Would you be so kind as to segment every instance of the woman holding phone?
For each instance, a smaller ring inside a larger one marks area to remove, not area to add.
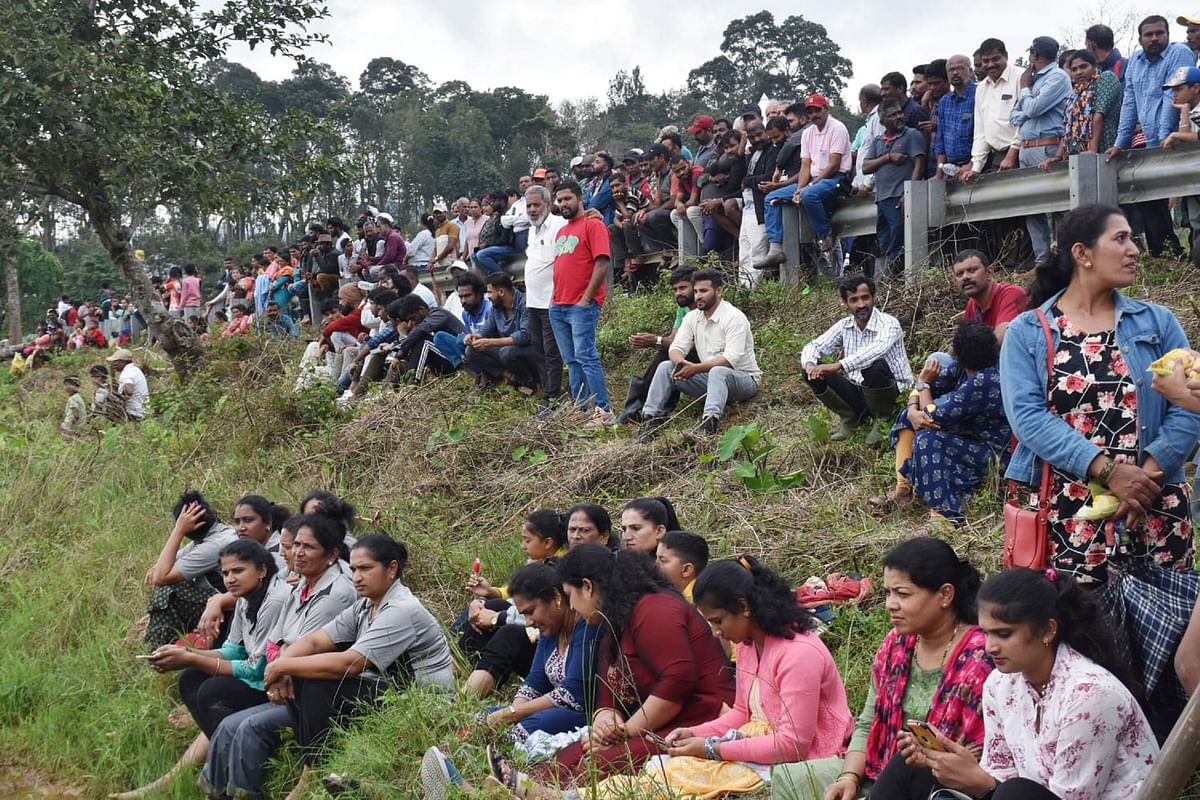
[[[923,800],[940,788],[946,788],[945,797],[985,797],[991,800],[1125,800],[1136,795],[1159,752],[1155,737],[1130,687],[1134,686],[1131,668],[1122,658],[1092,593],[1083,590],[1070,575],[1050,570],[1013,569],[990,578],[979,591],[979,620],[996,670],[986,680],[984,698],[986,732],[981,763],[967,748],[936,730],[937,747],[914,745],[906,748],[907,763],[876,783],[871,798]]]

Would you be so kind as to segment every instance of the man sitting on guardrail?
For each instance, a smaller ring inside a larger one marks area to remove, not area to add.
[[[801,353],[802,376],[820,402],[840,417],[842,425],[829,439],[836,441],[848,440],[855,428],[873,416],[890,421],[896,412],[896,400],[914,381],[905,347],[903,331],[898,319],[875,308],[876,287],[873,280],[861,274],[844,277],[838,285],[839,296],[850,315],[838,321],[820,336],[806,344]],[[866,437],[867,446],[877,446],[882,440],[882,433],[876,425]],[[821,364],[820,359],[840,351],[842,356],[838,361]]]
[[[1180,112],[1180,120],[1179,129],[1168,135],[1164,142],[1164,148],[1172,149],[1176,142],[1196,142],[1200,136],[1200,66],[1189,68],[1180,68],[1164,86],[1173,92],[1173,103]],[[1190,244],[1191,262],[1196,266],[1200,266],[1200,194],[1182,198],[1187,223],[1190,228]]]
[[[849,174],[851,165],[850,150],[850,139],[846,125],[830,116],[828,99],[818,93],[806,97],[805,105],[811,125],[803,132],[801,171],[794,197],[795,201],[803,205],[822,252],[829,253],[833,248],[832,224],[830,218],[833,202],[849,193]]]

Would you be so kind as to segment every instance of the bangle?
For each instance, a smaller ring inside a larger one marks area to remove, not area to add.
[[[861,786],[862,777],[858,773],[851,771],[844,771],[839,774],[835,780],[835,783],[846,777],[852,778],[857,786],[855,787]]]
[[[913,398],[919,398],[920,396],[920,391],[914,389],[914,390],[911,391],[909,395],[910,399]]]
[[[708,737],[705,739],[704,750],[706,756],[709,760],[720,761],[720,755],[717,749],[717,746],[720,741],[718,737]]]
[[[1100,471],[1097,476],[1098,481],[1107,487],[1112,474],[1117,464],[1116,460],[1111,458],[1109,460]]]
[[[663,341],[662,336],[656,336],[655,342],[657,348],[661,348],[662,346]]]

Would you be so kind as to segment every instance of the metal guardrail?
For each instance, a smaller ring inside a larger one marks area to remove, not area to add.
[[[1200,194],[1200,143],[1179,145],[1173,150],[1156,149],[1127,151],[1109,163],[1101,153],[1071,156],[1068,163],[1055,163],[1047,170],[1027,168],[979,176],[965,184],[953,180],[905,182],[905,254],[906,280],[911,283],[920,279],[920,265],[929,258],[928,232],[949,225],[1020,217],[1032,214],[1062,212],[1088,203],[1129,203]],[[785,265],[780,269],[784,283],[797,284],[804,246],[815,244],[816,236],[800,205],[783,205]],[[876,207],[871,197],[855,197],[840,204],[831,217],[837,238],[875,233]],[[680,231],[680,251],[684,256],[698,253],[694,232]]]

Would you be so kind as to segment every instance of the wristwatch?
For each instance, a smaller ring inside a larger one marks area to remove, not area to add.
[[[913,385],[913,389],[919,392],[929,389],[929,384],[920,380],[916,380]]]
[[[663,342],[662,336],[655,336],[655,346],[661,349]]]

